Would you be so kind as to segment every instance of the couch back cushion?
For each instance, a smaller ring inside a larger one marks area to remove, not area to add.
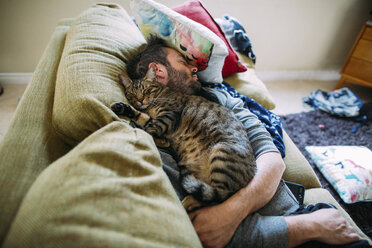
[[[98,129],[119,118],[109,109],[110,104],[116,101],[123,101],[125,97],[118,79],[118,74],[125,74],[125,62],[142,47],[146,42],[141,33],[125,10],[118,5],[112,4],[96,4],[81,14],[72,25],[68,33],[62,58],[58,69],[53,112],[53,126],[59,134],[68,144],[73,146]]]

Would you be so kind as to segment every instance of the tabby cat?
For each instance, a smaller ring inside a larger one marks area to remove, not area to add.
[[[215,204],[223,201],[248,183],[254,176],[256,169],[255,158],[246,132],[243,125],[230,110],[219,104],[207,100],[202,97],[193,95],[186,95],[175,91],[157,82],[154,68],[150,67],[145,77],[141,80],[134,82],[120,75],[120,80],[124,86],[126,97],[131,105],[120,102],[111,104],[111,108],[117,115],[129,117],[134,123],[153,136],[158,145],[164,146],[170,144],[179,158],[179,166],[182,186],[188,194],[183,201],[183,205],[188,212],[203,206]]]

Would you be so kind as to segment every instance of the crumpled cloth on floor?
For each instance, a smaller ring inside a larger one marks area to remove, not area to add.
[[[303,102],[311,107],[315,109],[319,109],[328,113],[342,117],[355,117],[359,116],[359,112],[363,104],[362,100],[355,94],[347,88],[342,88],[329,93],[321,90],[317,90],[310,93],[308,97],[303,98]]]
[[[222,17],[224,18],[214,18],[217,23],[221,28],[225,34],[226,37],[229,41],[234,50],[239,52],[245,55],[250,58],[253,62],[254,64],[256,61],[256,57],[253,51],[251,42],[247,35],[245,30],[238,20],[234,18],[227,15],[226,15]]]

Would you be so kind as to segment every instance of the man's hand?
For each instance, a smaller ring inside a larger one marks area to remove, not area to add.
[[[329,244],[337,245],[351,243],[360,240],[360,238],[349,223],[346,221],[336,209],[322,209],[312,213],[285,217],[287,223],[289,240],[288,247],[295,247],[306,242],[314,240]]]
[[[229,243],[242,219],[236,212],[230,208],[226,202],[221,204],[209,207],[205,207],[194,212],[189,213],[189,216],[200,239],[204,247],[223,247]]]
[[[268,152],[261,155],[257,160],[257,172],[254,178],[243,188],[229,198],[224,202],[215,206],[205,207],[189,214],[189,216],[202,243],[206,247],[224,247],[231,239],[240,223],[247,216],[258,210],[268,203],[275,193],[285,168],[284,163],[279,153],[275,152]]]
[[[346,220],[336,209],[325,209],[314,212],[312,217],[317,221],[320,235],[317,240],[325,243],[337,245],[342,244],[346,244],[352,242],[358,241],[360,238],[349,223]]]

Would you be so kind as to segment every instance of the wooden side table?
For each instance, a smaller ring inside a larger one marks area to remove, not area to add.
[[[372,21],[368,21],[363,27],[354,45],[347,58],[341,71],[340,70],[341,77],[335,89],[341,88],[345,82],[366,86],[372,87]]]

